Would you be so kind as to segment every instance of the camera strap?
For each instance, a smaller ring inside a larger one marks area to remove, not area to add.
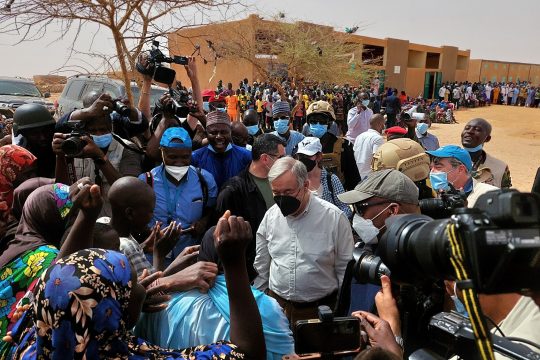
[[[490,333],[480,307],[479,301],[467,266],[463,241],[458,228],[458,224],[452,221],[447,226],[447,231],[450,244],[450,248],[451,252],[450,261],[454,269],[458,287],[462,290],[465,306],[469,315],[475,338],[475,341],[480,355],[483,360],[494,360],[493,346]]]

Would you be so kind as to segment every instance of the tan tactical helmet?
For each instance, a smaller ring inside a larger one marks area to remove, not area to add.
[[[326,114],[330,116],[332,120],[336,121],[336,118],[333,107],[331,104],[325,101],[320,100],[315,102],[311,103],[306,111],[307,118],[309,119],[310,115],[318,113],[322,113]]]
[[[395,169],[403,173],[415,182],[428,178],[430,170],[430,159],[420,144],[408,138],[397,138],[389,141],[380,146],[373,156],[371,167],[373,171],[377,171],[385,169]]]

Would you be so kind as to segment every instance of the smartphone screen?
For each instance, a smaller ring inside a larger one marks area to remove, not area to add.
[[[360,323],[358,318],[354,317],[339,317],[330,322],[322,322],[318,319],[308,320],[302,320],[297,322],[294,330],[295,346],[295,351],[297,354],[320,353],[332,353],[340,351],[354,351],[360,349],[361,344],[360,335]]]

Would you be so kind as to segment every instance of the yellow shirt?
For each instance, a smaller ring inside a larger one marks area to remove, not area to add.
[[[258,113],[262,113],[263,111],[264,106],[264,102],[262,100],[258,100],[256,101],[257,111]]]

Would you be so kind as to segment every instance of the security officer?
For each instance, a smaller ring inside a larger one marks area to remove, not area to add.
[[[13,144],[21,146],[25,148],[37,156],[37,177],[55,178],[55,168],[56,158],[51,146],[53,138],[55,126],[55,120],[45,106],[33,103],[23,105],[16,109],[13,119]]]

